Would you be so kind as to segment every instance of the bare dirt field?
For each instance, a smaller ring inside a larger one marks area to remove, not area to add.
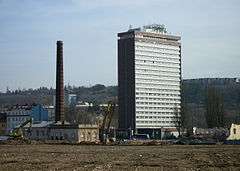
[[[38,144],[36,145],[0,145],[0,170],[240,170],[240,146],[224,145],[205,145],[201,146],[179,145],[151,146],[111,146],[89,145],[56,145]]]

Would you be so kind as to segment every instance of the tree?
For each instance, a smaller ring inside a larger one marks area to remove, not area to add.
[[[208,87],[207,89],[206,102],[206,111],[205,115],[208,127],[210,128],[217,127],[223,127],[224,125],[224,112],[223,99],[222,94],[219,93],[216,88],[212,87]]]
[[[183,133],[186,129],[187,131],[187,135],[191,135],[192,134],[193,126],[193,114],[190,110],[190,108],[187,102],[187,92],[188,92],[190,87],[188,86],[184,86],[184,84],[182,84],[182,86],[181,91],[182,89],[181,96],[181,106],[180,117],[179,119],[181,123],[180,127],[181,126],[182,131]]]
[[[104,90],[106,87],[105,86],[100,84],[97,84],[93,86],[90,88],[93,92]]]
[[[175,122],[175,126],[178,132],[178,135],[181,136],[181,131],[182,123],[181,118],[180,111],[178,107],[179,106],[175,106],[174,108]]]
[[[83,111],[77,111],[76,116],[77,123],[82,124],[96,124],[97,122],[97,118],[95,113],[91,113],[85,110]]]
[[[193,112],[189,106],[185,101],[183,101],[181,107],[181,113],[180,117],[181,125],[182,132],[184,132],[186,129],[187,133],[187,137],[188,136],[193,134]]]
[[[72,105],[68,106],[65,106],[64,112],[65,110],[65,115],[66,121],[72,123],[76,123],[77,119],[77,114],[76,107]]]
[[[69,105],[71,106],[65,107],[65,117],[67,122],[79,124],[96,124],[97,120],[97,116],[95,112],[96,111],[89,111],[88,109],[84,109],[82,110],[78,109],[73,105]]]
[[[234,119],[235,124],[240,124],[240,105],[238,108],[237,106],[236,115]]]
[[[236,124],[240,124],[240,91],[238,91],[237,103],[239,103],[235,106],[237,106],[236,109],[237,107],[236,111],[235,122]]]

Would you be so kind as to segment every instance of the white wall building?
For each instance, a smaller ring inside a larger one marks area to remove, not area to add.
[[[26,121],[30,119],[31,112],[31,108],[16,108],[18,109],[14,109],[6,111],[7,115],[7,126],[6,130],[8,134],[12,129],[13,129],[20,125]]]

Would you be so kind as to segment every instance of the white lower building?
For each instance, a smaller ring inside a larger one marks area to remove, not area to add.
[[[17,109],[14,109],[6,111],[7,115],[7,125],[6,132],[8,133],[12,130],[18,126],[19,126],[26,121],[30,119],[31,113],[31,108],[21,108]]]

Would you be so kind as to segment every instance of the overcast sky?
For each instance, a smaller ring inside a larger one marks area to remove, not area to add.
[[[98,83],[108,85],[117,85],[117,33],[123,31],[127,30],[130,24],[136,27],[153,23],[165,24],[168,31],[174,34],[182,36],[183,78],[224,77],[240,77],[240,0],[234,0],[130,0],[15,0],[0,0],[0,91],[5,91],[7,86],[12,90],[18,88],[36,88],[42,86],[55,87],[55,63],[56,57],[55,52],[56,40],[64,40],[64,68],[65,84],[69,84],[78,86],[83,85],[88,86]]]

